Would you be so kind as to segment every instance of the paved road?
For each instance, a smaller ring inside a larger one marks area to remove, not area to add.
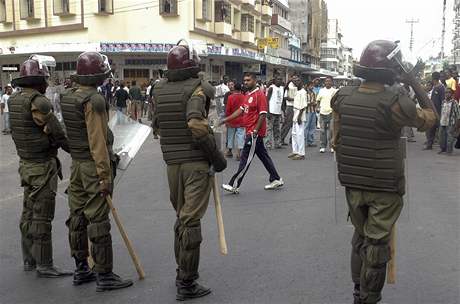
[[[195,303],[287,303],[330,304],[351,303],[352,284],[349,273],[349,256],[352,227],[346,223],[345,202],[338,195],[337,206],[334,202],[334,163],[332,154],[319,154],[316,148],[308,150],[308,161],[291,161],[287,159],[288,149],[272,151],[275,163],[286,183],[284,189],[273,192],[263,191],[267,178],[266,173],[258,160],[254,161],[239,195],[223,195],[223,210],[229,250],[229,256],[219,256],[214,208],[210,207],[203,224],[204,243],[202,251],[201,276],[204,283],[213,288],[213,294]],[[71,279],[37,279],[34,273],[22,273],[18,223],[22,198],[21,189],[18,185],[17,159],[9,136],[0,136],[0,303],[110,303],[175,303],[175,265],[173,257],[172,228],[175,215],[169,203],[165,169],[157,142],[149,138],[115,192],[114,202],[117,206],[147,274],[145,281],[136,281],[133,288],[109,293],[96,293],[94,284],[77,287],[71,286]],[[419,137],[417,142],[409,146],[409,158],[410,200],[406,206],[398,227],[397,285],[384,287],[384,303],[460,304],[459,203],[460,153],[452,157],[436,155],[436,151],[421,151],[423,139]],[[67,184],[65,180],[59,186],[56,215],[53,228],[55,264],[72,269],[74,264],[69,255],[65,222],[68,213],[64,191]],[[136,273],[117,231],[113,225],[115,272],[135,279]],[[228,170],[221,176],[225,181],[236,169],[237,163],[230,160]],[[62,154],[65,177],[69,176],[69,158]]]

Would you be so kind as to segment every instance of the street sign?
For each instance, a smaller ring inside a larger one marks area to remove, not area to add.
[[[267,39],[265,38],[261,38],[257,40],[257,45],[259,50],[263,50],[267,45]]]
[[[277,37],[269,37],[268,39],[267,37],[267,42],[268,46],[274,49],[278,49],[279,47],[279,38]]]

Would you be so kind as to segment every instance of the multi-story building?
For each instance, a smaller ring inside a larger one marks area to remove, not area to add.
[[[343,76],[350,78],[353,76],[353,70],[354,60],[352,50],[352,48],[348,47],[344,47],[343,50]]]
[[[459,70],[460,66],[460,0],[455,0],[454,7],[455,14],[454,19],[453,41],[452,60],[452,64],[456,65]]]
[[[18,75],[18,66],[32,53],[50,54],[56,58],[57,64],[53,75],[61,79],[68,76],[75,71],[77,55],[84,51],[99,51],[109,55],[116,79],[135,80],[142,84],[155,75],[158,70],[165,69],[167,51],[180,39],[185,38],[192,42],[202,58],[202,68],[210,80],[218,80],[225,74],[235,78],[241,78],[243,71],[253,70],[261,73],[263,77],[271,77],[277,67],[283,68],[284,64],[277,56],[258,51],[256,44],[258,39],[268,37],[271,33],[282,38],[281,56],[290,58],[291,54],[284,51],[289,49],[289,41],[282,31],[289,32],[291,24],[287,20],[287,3],[281,2],[272,9],[267,1],[251,0],[156,0],[149,2],[138,0],[6,0],[0,2],[0,64],[2,68],[1,80],[3,85]],[[271,32],[271,27],[276,28]]]
[[[327,29],[328,11],[326,3],[324,0],[308,0],[307,4],[302,11],[305,17],[306,18],[302,21],[306,23],[304,29],[306,29],[301,38],[302,42],[302,54],[306,62],[310,63],[313,69],[319,70],[320,66],[321,50],[321,44],[327,37]]]
[[[344,46],[342,40],[342,33],[337,19],[329,19],[328,24],[328,30],[327,39],[321,43],[321,69],[323,69],[331,72],[335,75],[344,75]]]

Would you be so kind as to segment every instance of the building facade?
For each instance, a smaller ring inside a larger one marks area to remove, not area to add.
[[[343,76],[350,79],[353,75],[353,65],[354,61],[351,48],[345,46],[343,42],[343,36],[338,19],[328,19],[328,26],[327,39],[321,43],[321,70],[329,71],[332,76]]]
[[[460,67],[460,0],[455,0],[454,5],[454,13],[455,11],[454,20],[453,41],[452,60],[452,64],[456,65],[458,70]]]
[[[75,72],[75,61],[78,54],[84,51],[97,51],[107,54],[112,64],[117,79],[136,80],[142,84],[166,68],[166,53],[181,37],[191,41],[202,59],[202,68],[209,80],[219,80],[225,74],[240,80],[244,71],[252,71],[260,73],[262,79],[270,79],[279,70],[286,74],[289,68],[307,70],[309,66],[291,60],[289,36],[291,24],[287,21],[288,3],[282,0],[276,4],[263,0],[158,0],[150,2],[139,0],[0,0],[0,64],[2,68],[1,82],[3,86],[17,76],[19,64],[32,53],[48,54],[56,58],[57,64],[53,75],[61,80]],[[278,52],[257,49],[257,40],[271,36],[281,38]]]

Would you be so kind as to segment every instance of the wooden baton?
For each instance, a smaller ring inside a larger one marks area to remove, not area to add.
[[[396,280],[396,259],[395,261],[396,255],[396,224],[395,224],[392,229],[390,241],[390,256],[391,258],[387,266],[387,284],[395,284]]]
[[[122,237],[130,255],[133,261],[135,267],[139,276],[140,281],[141,280],[145,278],[145,273],[141,265],[138,257],[134,250],[134,249],[131,242],[126,233],[116,210],[113,204],[112,199],[110,195],[107,195],[106,198],[114,219],[116,223],[120,233]]]
[[[211,178],[213,179],[212,184],[213,182],[213,193],[215,204],[216,216],[217,220],[218,232],[220,251],[222,255],[227,255],[228,253],[226,240],[225,235],[221,204],[220,199],[219,190],[216,177],[214,176]]]

